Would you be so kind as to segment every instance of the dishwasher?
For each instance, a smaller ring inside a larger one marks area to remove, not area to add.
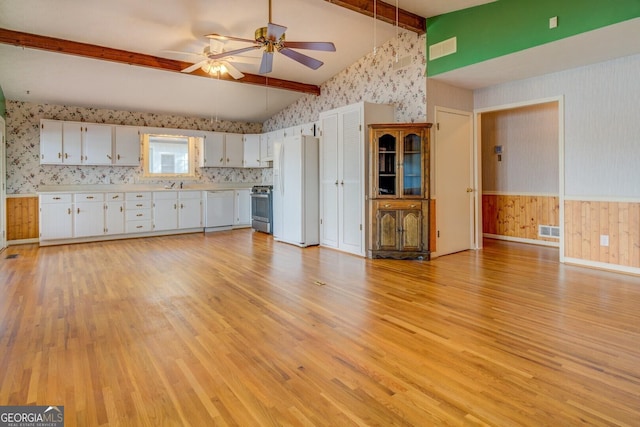
[[[221,190],[213,191],[207,191],[206,200],[206,212],[205,231],[226,230],[231,229],[234,219],[234,190]]]

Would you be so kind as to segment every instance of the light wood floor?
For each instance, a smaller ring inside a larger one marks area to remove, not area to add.
[[[269,236],[247,230],[39,248],[34,245],[12,246],[0,254],[0,405],[65,405],[66,425],[199,426],[224,425],[252,426],[449,425],[541,426],[600,425],[640,426],[640,278],[558,264],[556,249],[488,241],[485,249],[446,256],[429,262],[368,260],[321,248],[302,249],[273,241]]]

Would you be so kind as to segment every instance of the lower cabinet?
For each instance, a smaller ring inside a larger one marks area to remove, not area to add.
[[[125,230],[124,193],[105,193],[105,235],[112,235],[123,234]]]
[[[68,239],[73,237],[73,202],[71,194],[44,194],[39,196],[40,224],[39,223],[40,235],[40,240]]]
[[[251,189],[242,189],[240,190],[235,190],[234,218],[234,227],[238,227],[251,226]]]
[[[80,193],[74,195],[74,228],[73,237],[80,237],[99,236],[105,234],[104,209],[105,211],[104,198],[104,193]]]
[[[427,234],[428,226],[427,222],[428,215],[424,214],[428,210],[427,202],[422,200],[410,201],[387,201],[373,200],[371,207],[372,222],[370,242],[371,248],[368,255],[373,258],[395,258],[399,259],[412,258],[428,258],[429,254],[427,247]]]
[[[125,233],[133,233],[148,232],[152,231],[152,221],[151,192],[142,192],[130,193],[128,191],[125,195]]]
[[[163,191],[159,192],[153,192],[153,231],[161,231],[174,229],[178,229],[178,196],[176,191]]]
[[[178,215],[178,228],[181,229],[198,228],[203,227],[203,193],[200,191],[180,191],[178,198],[179,206]]]

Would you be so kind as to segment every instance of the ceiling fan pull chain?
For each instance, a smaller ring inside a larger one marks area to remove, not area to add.
[[[397,43],[396,49],[395,62],[398,63],[399,61],[399,50],[400,46],[399,35],[399,24],[398,26],[399,20],[399,15],[398,0],[396,0],[395,4],[396,6],[396,45]]]
[[[377,52],[377,24],[376,26],[377,18],[377,0],[374,0],[374,6],[373,11],[374,15],[373,24],[373,36],[374,34],[373,41],[373,45],[374,43],[373,50],[374,58]]]

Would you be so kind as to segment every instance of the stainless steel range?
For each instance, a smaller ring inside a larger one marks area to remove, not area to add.
[[[251,204],[252,226],[254,230],[270,234],[273,232],[273,203],[272,199],[273,185],[259,185],[252,187],[251,195]]]

